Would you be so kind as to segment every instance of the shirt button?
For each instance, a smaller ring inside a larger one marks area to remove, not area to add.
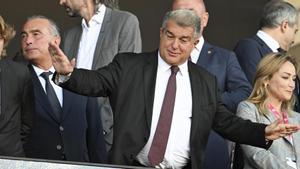
[[[57,150],[61,150],[62,148],[62,146],[61,145],[57,145],[56,148]]]
[[[103,130],[103,135],[106,135],[107,133],[107,132]]]
[[[64,129],[61,125],[59,128],[60,131],[64,131]]]

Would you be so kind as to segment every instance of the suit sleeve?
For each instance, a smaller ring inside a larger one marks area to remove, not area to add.
[[[276,157],[272,152],[265,149],[260,148],[242,144],[241,146],[244,156],[250,164],[251,165],[255,168],[260,169],[270,168],[275,169],[293,169],[293,168],[289,166],[286,162]],[[237,116],[239,116],[245,119],[251,120],[253,122],[258,122],[258,117],[259,115],[255,106],[250,104],[249,102],[241,102],[241,103],[238,108],[237,112]]]
[[[217,90],[217,83],[215,79],[215,83],[210,83],[210,88],[214,90],[216,90],[213,95],[215,96],[216,100],[215,99],[216,108],[212,128],[219,134],[225,138],[229,139],[229,140],[243,144],[247,144],[259,147],[265,148],[267,149],[269,145],[266,144],[265,137],[265,130],[266,124],[254,123],[249,120],[243,120],[242,118],[238,117],[232,113],[229,112],[223,104],[220,99],[219,93]],[[251,133],[251,135],[248,134]],[[213,111],[215,110],[210,110]]]
[[[101,120],[101,116],[100,116],[98,103],[96,98],[88,98],[86,115],[87,117],[88,128],[87,133],[87,144],[90,162],[101,163],[106,163],[107,161],[107,155],[104,138]]]
[[[222,93],[221,98],[222,101],[231,112],[235,113],[237,108],[237,105],[242,101],[246,99],[250,95],[252,88],[243,71],[241,68],[235,55],[233,52],[230,52],[230,56],[228,58],[227,64],[226,69],[227,67],[226,76],[226,81],[225,92]]]
[[[128,58],[127,57],[122,56],[126,54],[120,54],[116,56],[115,56],[114,60],[107,66],[94,70],[77,69],[75,68],[70,77],[69,80],[63,83],[59,84],[62,87],[75,93],[87,96],[100,97],[100,96],[104,97],[111,96],[112,93],[116,93],[122,71],[122,61],[119,60],[123,60]],[[53,79],[54,81],[56,77],[56,73]]]
[[[118,53],[126,52],[130,52],[139,53],[142,51],[142,46],[141,35],[139,26],[139,22],[136,16],[130,14],[126,21],[125,21],[123,25],[120,33],[118,49]]]
[[[261,59],[261,55],[259,50],[257,46],[250,40],[246,40],[248,39],[239,41],[234,50],[234,51],[236,54],[238,60],[249,82],[250,82],[252,85],[255,74],[257,65]]]
[[[28,137],[33,126],[33,122],[35,109],[34,102],[35,99],[34,98],[33,85],[30,74],[27,68],[25,67],[24,71],[25,73],[25,77],[23,82],[24,86],[23,85],[22,100],[21,121],[21,134],[23,143],[28,141]]]

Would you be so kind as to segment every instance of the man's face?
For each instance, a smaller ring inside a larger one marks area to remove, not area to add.
[[[34,63],[38,63],[40,61],[51,58],[51,56],[48,49],[50,41],[51,42],[58,43],[58,45],[60,41],[60,37],[54,36],[52,32],[50,30],[50,24],[47,19],[43,19],[37,18],[39,19],[34,19],[27,21],[24,25],[22,29],[21,36],[21,45],[23,54],[26,59]]]
[[[180,65],[186,61],[189,57],[191,52],[192,51],[199,40],[195,38],[194,37],[194,28],[192,27],[182,27],[177,24],[172,20],[168,20],[166,24],[166,28],[161,28],[160,33],[160,49],[159,49],[161,57],[165,62],[171,65]]]
[[[60,0],[59,3],[60,5],[64,7],[68,15],[72,17],[79,16],[80,14],[80,10],[83,3],[83,0]]]
[[[194,10],[200,18],[201,20],[201,35],[203,31],[203,30],[207,25],[209,17],[209,15],[206,11],[205,6],[203,2],[203,0],[174,0],[173,3],[172,9],[174,10],[183,9],[187,9]]]
[[[296,34],[298,30],[298,24],[293,24],[295,25],[291,26],[288,25],[286,29],[283,41],[283,48],[287,48],[285,49],[287,50],[291,47],[295,40]]]

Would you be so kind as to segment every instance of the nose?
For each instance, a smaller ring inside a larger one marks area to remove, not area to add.
[[[33,41],[34,40],[30,37],[32,36],[27,36],[23,38],[23,41],[26,45],[27,46],[31,45]]]
[[[295,82],[296,84],[295,80],[290,80],[289,85],[289,87],[293,89],[294,91],[295,87]],[[297,80],[297,79],[296,78],[296,80]]]
[[[179,40],[178,39],[174,39],[172,42],[172,47],[173,49],[177,49],[179,46]]]

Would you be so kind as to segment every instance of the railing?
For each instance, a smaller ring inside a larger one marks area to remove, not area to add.
[[[80,162],[64,161],[46,160],[40,159],[24,158],[14,157],[0,156],[0,169],[147,169],[144,167],[124,166],[118,165],[98,164],[99,163],[86,163]]]

